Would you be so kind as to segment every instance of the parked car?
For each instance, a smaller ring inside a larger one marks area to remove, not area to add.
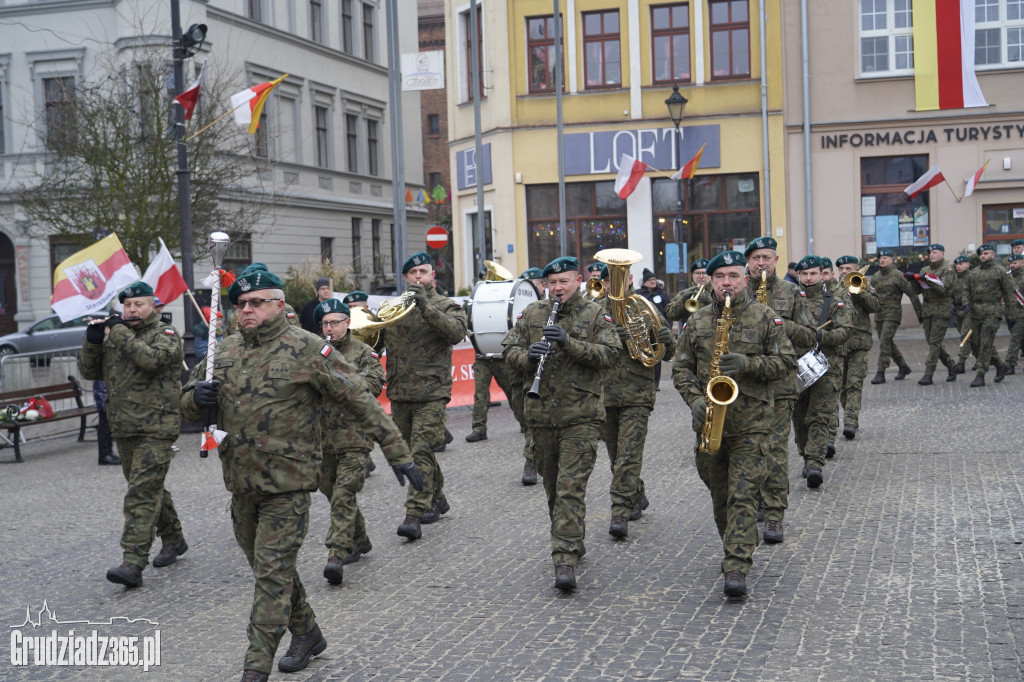
[[[41,319],[31,325],[28,329],[0,337],[0,356],[18,353],[29,353],[47,351],[80,346],[84,337],[88,321],[97,315],[84,316],[62,323],[58,315],[52,314]]]

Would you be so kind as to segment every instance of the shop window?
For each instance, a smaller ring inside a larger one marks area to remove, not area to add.
[[[567,254],[580,258],[582,264],[593,262],[593,254],[604,248],[624,248],[628,246],[626,203],[615,194],[613,181],[570,183],[566,185]],[[528,254],[530,264],[541,267],[561,254],[559,224],[558,185],[529,185],[526,190],[528,233]]]
[[[619,14],[617,10],[586,13],[582,14],[586,85],[588,89],[621,86],[621,53],[619,29]]]
[[[1024,202],[1014,204],[996,205],[983,205],[984,227],[983,241],[996,243],[998,255],[1008,255],[1010,251],[1010,242],[1015,239],[1024,239]]]
[[[740,78],[748,78],[750,74],[750,31],[748,5],[747,0],[709,0],[712,79],[716,80]]]
[[[861,159],[861,219],[862,255],[873,260],[879,248],[891,249],[899,257],[923,255],[930,240],[929,191],[922,192],[909,202],[903,190],[927,171],[929,164],[927,155],[904,157],[878,157]]]
[[[655,5],[651,7],[652,63],[654,83],[669,83],[690,82],[690,68],[689,3],[667,5]]]
[[[557,58],[555,40],[555,28],[554,15],[527,18],[527,40],[529,87],[530,94],[552,92],[555,90]],[[565,87],[564,70],[563,65],[563,92]]]

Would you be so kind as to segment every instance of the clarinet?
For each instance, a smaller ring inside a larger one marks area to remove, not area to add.
[[[531,388],[527,392],[527,397],[534,399],[540,399],[540,393],[539,391],[541,378],[548,354],[546,353],[540,359]],[[549,326],[555,324],[556,316],[561,303],[556,299],[553,304],[552,312],[545,326]],[[552,345],[549,340],[547,343],[549,352]]]

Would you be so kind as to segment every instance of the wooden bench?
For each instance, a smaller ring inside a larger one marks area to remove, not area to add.
[[[15,391],[0,393],[0,408],[11,405],[20,406],[31,398],[42,396],[52,404],[59,400],[75,399],[78,408],[55,410],[53,417],[27,421],[0,421],[0,427],[7,430],[11,437],[0,437],[0,441],[5,440],[14,447],[16,462],[24,462],[20,452],[21,436],[21,429],[65,419],[80,418],[78,442],[83,442],[87,426],[86,421],[89,415],[98,413],[97,407],[84,405],[82,397],[84,392],[75,377],[68,376],[68,382],[59,384]],[[0,442],[0,448],[8,446]]]

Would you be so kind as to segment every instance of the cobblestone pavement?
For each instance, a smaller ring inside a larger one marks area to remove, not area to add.
[[[793,488],[784,544],[758,548],[749,578],[750,598],[736,603],[723,598],[719,564],[721,553],[707,493],[693,469],[691,422],[666,370],[652,420],[644,476],[652,506],[623,542],[608,536],[610,477],[603,450],[588,493],[588,552],[578,568],[580,590],[568,597],[554,589],[542,488],[520,486],[522,439],[507,407],[491,409],[488,441],[469,445],[470,411],[452,410],[448,424],[457,439],[441,458],[451,510],[416,543],[401,542],[394,530],[403,517],[403,493],[381,458],[360,499],[375,548],[361,562],[346,567],[343,587],[330,587],[322,577],[329,507],[315,494],[310,532],[300,555],[300,571],[329,648],[304,671],[274,679],[672,680],[1021,679],[1024,647],[1024,489],[1020,428],[1023,375],[969,390],[970,373],[953,383],[917,386],[926,350],[918,333],[902,333],[901,345],[916,371],[904,381],[866,387],[861,429],[854,441],[841,440],[818,491],[805,487],[793,446]],[[161,664],[151,669],[11,666],[12,635],[0,637],[0,679],[238,680],[253,589],[251,574],[233,539],[219,463],[197,458],[198,434],[182,436],[168,480],[191,549],[172,567],[144,571],[145,587],[128,591],[103,579],[106,569],[120,563],[119,541],[124,483],[118,467],[97,467],[95,445],[65,437],[28,444],[25,464],[14,464],[11,449],[0,451],[0,618],[5,626],[21,624],[46,602],[57,620],[148,619],[160,624]],[[3,629],[32,636],[72,628],[80,635],[95,629],[101,635],[152,634],[153,625],[115,621],[110,625],[53,625]]]

